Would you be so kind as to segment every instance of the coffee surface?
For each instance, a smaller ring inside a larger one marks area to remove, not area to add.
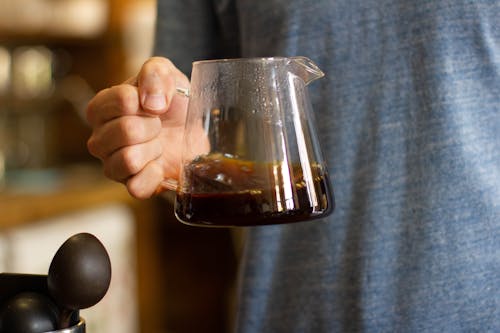
[[[246,161],[218,154],[214,154],[197,158],[184,167],[183,180],[183,187],[177,192],[176,216],[185,223],[199,225],[234,226],[247,226],[298,222],[322,217],[327,215],[333,211],[333,197],[331,193],[328,177],[323,168],[315,164],[304,170],[300,164],[293,164]]]

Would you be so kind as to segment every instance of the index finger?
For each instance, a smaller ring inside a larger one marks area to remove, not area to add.
[[[102,90],[89,102],[86,112],[87,120],[91,126],[96,126],[101,125],[115,118],[126,115],[148,115],[140,107],[139,101],[138,88],[130,84],[125,83]]]

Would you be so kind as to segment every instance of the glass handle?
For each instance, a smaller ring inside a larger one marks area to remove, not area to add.
[[[174,179],[166,179],[162,181],[161,181],[157,188],[156,189],[155,194],[158,194],[165,191],[165,190],[172,191],[176,191],[178,187],[178,181]]]

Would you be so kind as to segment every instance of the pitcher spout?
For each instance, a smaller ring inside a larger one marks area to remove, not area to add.
[[[291,72],[296,75],[303,79],[306,85],[316,80],[325,76],[325,73],[310,59],[306,57],[300,56],[290,57],[289,67]]]

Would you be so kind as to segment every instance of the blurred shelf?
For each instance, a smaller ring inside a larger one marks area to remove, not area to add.
[[[114,202],[133,204],[133,200],[123,186],[105,179],[101,171],[90,167],[79,167],[62,170],[19,171],[17,175],[11,175],[6,188],[0,194],[0,230],[28,224],[36,221],[71,212],[85,209]]]
[[[38,0],[17,0],[15,1],[3,1],[3,7],[0,13],[0,41],[37,40],[44,40],[61,39],[70,40],[75,38],[79,40],[91,39],[100,36],[106,31],[109,20],[109,0],[72,0],[60,1]]]
[[[104,40],[105,36],[101,34],[93,36],[66,35],[64,34],[50,33],[42,31],[13,31],[0,28],[0,44],[9,45],[43,44],[76,44],[81,45],[90,44],[94,44],[98,41]]]

